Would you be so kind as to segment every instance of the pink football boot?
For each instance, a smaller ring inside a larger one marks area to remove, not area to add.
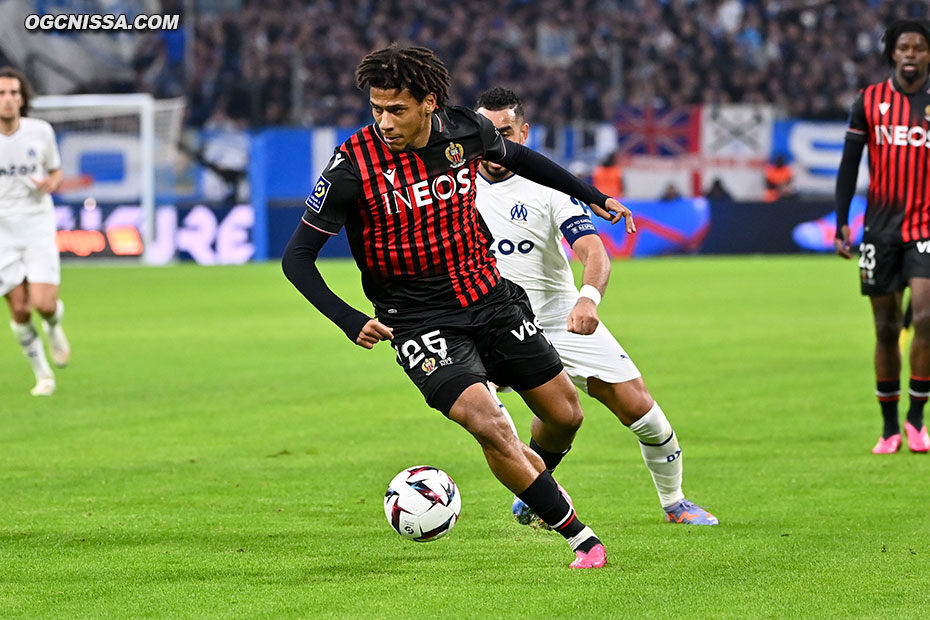
[[[898,452],[902,443],[902,437],[900,433],[898,433],[886,438],[880,437],[876,445],[872,450],[872,454],[892,454]]]
[[[930,436],[925,425],[919,430],[908,422],[904,423],[908,442],[908,446],[911,452],[920,453],[927,453],[930,449]]]
[[[586,553],[581,551],[576,551],[576,560],[570,564],[570,568],[575,569],[579,569],[600,568],[605,566],[607,561],[605,547],[601,544],[597,544],[591,550]]]

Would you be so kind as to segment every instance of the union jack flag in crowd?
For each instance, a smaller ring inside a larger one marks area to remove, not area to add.
[[[698,152],[700,144],[700,106],[679,107],[662,109],[620,106],[617,110],[615,124],[618,135],[618,149],[621,156],[639,155],[662,156],[673,156]]]

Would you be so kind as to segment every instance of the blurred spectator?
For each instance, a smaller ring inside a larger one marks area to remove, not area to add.
[[[598,189],[605,194],[612,197],[621,197],[623,193],[622,171],[619,164],[616,150],[607,156],[592,172],[592,184]]]
[[[763,200],[766,202],[773,202],[793,195],[793,182],[794,174],[791,165],[786,162],[785,156],[780,154],[775,157],[774,161],[767,164],[764,168],[764,173],[766,189],[763,194]]]
[[[723,202],[733,201],[732,196],[725,186],[720,178],[716,177],[713,181],[705,196],[709,200]]]
[[[223,102],[205,123],[202,134],[203,142],[200,151],[194,154],[199,163],[205,167],[201,190],[205,198],[226,204],[233,205],[248,195],[247,176],[250,148],[250,142],[244,118],[227,113],[227,110],[235,110],[235,106]]]
[[[588,183],[593,183],[591,175],[591,168],[587,163],[581,160],[574,160],[568,163],[567,168],[572,174]]]
[[[675,201],[682,199],[683,197],[680,191],[677,186],[673,183],[668,183],[659,198],[660,201],[668,202]]]

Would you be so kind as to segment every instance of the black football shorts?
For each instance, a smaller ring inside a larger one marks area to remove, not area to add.
[[[930,240],[924,240],[908,242],[889,241],[866,234],[859,248],[860,252],[859,261],[862,294],[869,296],[884,296],[903,290],[910,279],[915,277],[930,278]]]
[[[522,288],[503,278],[494,289],[477,302],[467,307],[430,311],[423,308],[413,312],[377,317],[394,330],[392,343],[397,361],[423,394],[428,405],[448,416],[452,406],[465,389],[475,383],[493,382],[521,391],[538,387],[558,375],[563,368],[558,354],[538,325],[525,292]]]

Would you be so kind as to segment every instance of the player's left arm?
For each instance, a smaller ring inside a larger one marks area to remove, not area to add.
[[[61,186],[63,179],[63,173],[61,168],[47,172],[49,173],[43,178],[33,178],[37,191],[49,194],[55,192]]]
[[[614,224],[624,218],[628,234],[636,231],[631,211],[616,199],[607,196],[596,188],[580,179],[570,172],[544,156],[520,144],[504,139],[490,121],[485,117],[469,112],[474,116],[479,127],[479,131],[484,148],[484,157],[488,160],[499,164],[518,175],[545,186],[562,192],[583,201],[598,216]]]
[[[587,235],[578,239],[571,247],[583,265],[583,275],[581,293],[568,318],[568,331],[575,334],[588,335],[593,334],[599,323],[597,306],[606,289],[610,273],[610,260],[603,243],[597,235]]]
[[[50,194],[58,190],[62,183],[63,179],[62,164],[55,134],[51,125],[45,123],[42,125],[44,128],[44,143],[40,154],[42,163],[46,171],[46,176],[40,178],[34,177],[31,179],[35,185],[37,191],[48,194]]]
[[[548,207],[553,223],[559,229],[552,232],[558,237],[563,237],[581,261],[583,266],[582,285],[578,299],[568,317],[567,328],[569,332],[584,335],[590,335],[595,331],[599,323],[597,307],[608,283],[610,271],[610,261],[607,252],[595,226],[583,205],[576,199],[557,192],[552,192],[548,201]]]
[[[625,218],[626,231],[631,234],[636,231],[631,211],[624,205],[615,199],[607,196],[546,157],[520,144],[504,140],[506,151],[502,158],[495,161],[515,173],[537,183],[557,190],[579,199],[589,206],[595,214],[613,224]]]

